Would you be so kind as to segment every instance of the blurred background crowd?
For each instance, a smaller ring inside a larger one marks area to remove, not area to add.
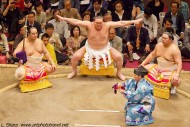
[[[159,0],[0,0],[0,55],[6,57],[6,62],[0,61],[0,63],[9,63],[11,64],[19,62],[17,59],[12,57],[12,53],[17,46],[27,35],[27,31],[32,27],[36,27],[38,32],[38,36],[44,43],[55,63],[68,65],[73,54],[77,50],[81,47],[84,46],[87,39],[87,29],[80,27],[71,25],[64,21],[59,21],[56,15],[75,19],[93,21],[94,16],[102,16],[104,21],[104,22],[126,20],[132,20],[138,18],[143,18],[142,22],[127,27],[114,29],[110,29],[109,34],[109,40],[111,45],[123,54],[124,61],[123,66],[125,66],[127,60],[133,62],[133,58],[132,53],[136,53],[140,56],[139,62],[142,62],[146,57],[154,48],[156,44],[162,41],[161,35],[162,37],[163,32],[167,31],[173,34],[174,38],[174,42],[180,49],[183,56],[190,59],[190,47],[189,6],[190,1],[186,0],[169,0],[165,1]],[[44,61],[47,61],[44,56]]]

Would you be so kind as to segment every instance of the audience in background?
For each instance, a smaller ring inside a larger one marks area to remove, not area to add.
[[[38,35],[41,33],[42,33],[42,31],[40,23],[39,24],[36,20],[35,22],[35,16],[36,16],[34,12],[32,11],[28,13],[27,20],[27,31],[28,29],[28,32],[31,27],[35,27],[37,29]]]
[[[122,38],[121,38],[118,36],[116,36],[116,30],[113,28],[112,27],[109,31],[109,39],[110,45],[121,53],[122,53],[123,46],[122,42]],[[123,66],[125,66],[125,65],[127,61],[126,62],[126,58],[127,57],[123,56]]]
[[[104,22],[112,21],[112,13],[110,12],[108,12],[104,14],[103,19]]]
[[[45,46],[51,57],[55,64],[57,64],[57,61],[55,51],[54,46],[49,43],[49,39],[50,39],[49,35],[46,33],[45,32],[42,36],[42,38],[41,38]],[[47,61],[47,59],[44,55],[43,60],[43,61]]]
[[[172,2],[171,5],[171,10],[166,13],[164,18],[163,21],[164,23],[166,19],[169,18],[173,21],[172,27],[176,33],[180,38],[182,41],[184,37],[185,26],[185,22],[183,14],[180,12],[179,11],[179,3],[175,2]]]
[[[112,14],[112,20],[115,21],[126,20],[130,20],[131,18],[127,11],[126,12],[123,8],[123,3],[120,1],[116,1],[114,4],[114,8],[115,10]]]
[[[63,49],[63,46],[60,39],[59,34],[54,32],[54,27],[51,23],[47,23],[45,26],[45,33],[47,33],[50,37],[49,41],[51,45],[52,44],[53,45],[55,49],[56,57],[58,64],[60,63],[60,64],[64,62],[68,59],[68,56],[62,53]],[[41,38],[43,34],[44,33],[40,34],[40,38]]]
[[[128,33],[126,38],[127,46],[127,51],[126,51],[129,55],[129,61],[132,62],[133,60],[133,53],[135,52],[139,54],[139,52],[142,56],[140,60],[139,59],[140,64],[146,57],[150,52],[150,42],[148,30],[146,28],[142,27],[143,23],[143,21],[142,21],[138,23],[135,23],[135,26],[132,26],[128,29]]]
[[[48,22],[49,23],[53,24],[54,28],[54,32],[58,34],[59,34],[60,39],[62,43],[63,47],[65,47],[66,43],[66,39],[70,37],[69,36],[68,26],[67,22],[63,21],[59,21],[56,15],[60,15],[60,13],[61,15],[60,10],[56,9],[54,9],[53,14],[53,19]],[[64,48],[63,50],[65,50]]]
[[[6,56],[8,58],[6,59],[11,59],[11,55],[9,53],[9,47],[6,35],[3,33],[3,28],[1,24],[0,26],[0,52],[1,54]]]
[[[92,5],[93,3],[93,7],[87,11],[90,11],[91,15],[91,16],[92,21],[95,16],[103,16],[107,11],[107,10],[101,7],[101,0],[93,0]]]
[[[24,21],[23,16],[24,18],[22,11],[20,10],[21,9],[15,6],[15,1],[13,0],[9,0],[9,2],[6,8],[3,12],[3,15],[6,19],[6,21],[5,21],[8,27],[9,39],[8,39],[9,41],[14,40],[16,35],[18,32],[18,25],[24,23]]]
[[[27,32],[26,28],[27,29],[25,25],[23,24],[19,26],[19,35],[18,33],[14,41],[13,46],[13,50],[15,50],[18,44],[26,37]]]
[[[82,16],[82,20],[85,21],[91,21],[90,17],[91,19],[91,13],[89,11],[85,11]],[[80,27],[81,36],[84,36],[82,37],[87,38],[87,29],[83,27]]]
[[[144,11],[144,5],[142,1],[143,0],[134,0],[133,3],[132,16],[133,19],[135,19],[137,15],[139,15],[140,14],[143,9]]]
[[[147,7],[151,8],[153,12],[153,13],[157,18],[158,21],[160,21],[159,17],[159,13],[162,12],[163,12],[164,8],[164,2],[163,4],[162,0],[151,0],[147,5]]]
[[[150,48],[153,50],[157,42],[156,40],[157,36],[158,23],[156,22],[158,22],[156,16],[152,13],[152,9],[148,7],[144,9],[144,13],[139,14],[137,17],[138,18],[143,18],[143,27],[147,29],[148,31],[149,36],[150,40]]]
[[[130,20],[134,18],[139,17],[143,18],[143,22],[142,26],[146,28],[148,31],[150,43],[150,49],[153,50],[156,43],[160,42],[162,40],[161,35],[168,29],[172,31],[172,27],[174,31],[174,42],[179,45],[179,44],[183,43],[183,39],[188,37],[187,30],[185,33],[185,22],[188,22],[189,18],[189,7],[187,3],[181,0],[171,0],[171,8],[165,15],[163,22],[163,28],[161,25],[158,30],[159,13],[165,11],[165,6],[168,1],[158,0],[151,0],[147,1],[139,0],[90,0],[89,2],[85,1],[73,0],[54,0],[52,3],[52,0],[8,0],[7,3],[2,3],[0,11],[0,22],[3,28],[1,33],[7,36],[8,41],[14,40],[14,43],[8,43],[10,51],[14,50],[17,46],[23,39],[26,31],[23,24],[26,24],[28,30],[32,27],[37,28],[39,34],[44,32],[44,27],[47,22],[53,24],[53,30],[48,30],[50,38],[49,43],[52,43],[54,47],[56,52],[56,56],[60,60],[57,60],[59,64],[68,59],[67,53],[68,49],[68,43],[69,38],[72,38],[69,31],[71,28],[70,24],[69,24],[64,21],[59,21],[56,15],[59,15],[70,18],[81,19],[87,21],[92,21],[94,16],[99,15],[103,16],[104,23],[105,22],[124,20]],[[123,42],[122,47],[122,51],[125,61],[128,51],[128,46],[125,44],[127,36],[133,35],[129,31],[137,25],[128,27],[118,28],[114,30],[110,29],[113,34],[116,30],[116,36],[121,38]],[[87,34],[88,30],[80,26],[80,35],[84,37],[83,41],[80,43],[80,47],[84,46],[87,38]],[[61,42],[59,46],[53,42],[57,39]],[[53,6],[54,1],[59,2],[59,6]],[[55,31],[51,34],[51,33],[52,31]]]
[[[189,7],[188,3],[185,2],[181,0],[175,0],[173,1],[179,3],[179,13],[180,11],[183,15],[185,20],[185,22],[189,22]]]
[[[70,38],[67,39],[68,53],[70,59],[71,59],[73,55],[80,47],[80,45],[85,38],[82,36],[81,37],[80,30],[79,26],[72,26],[70,32],[70,36],[71,34]]]
[[[69,18],[80,19],[81,19],[81,17],[77,9],[73,8],[70,0],[64,0],[64,7],[65,8],[61,9],[61,16]]]
[[[34,5],[35,11],[35,15],[36,13],[35,17],[35,21],[39,23],[41,25],[41,29],[44,30],[44,27],[46,23],[46,14],[43,10],[43,7],[41,2],[37,2],[35,6]]]
[[[158,29],[157,34],[157,41],[159,39],[166,30],[166,28],[171,27],[172,27],[173,21],[169,18],[167,19],[163,22],[164,26]]]

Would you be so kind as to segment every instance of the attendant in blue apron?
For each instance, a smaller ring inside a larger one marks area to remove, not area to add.
[[[134,79],[130,79],[128,80],[124,83],[119,83],[113,86],[115,93],[117,89],[121,91],[119,92],[124,95],[128,100],[128,101],[125,106],[126,114],[126,125],[141,125],[153,123],[154,121],[152,117],[152,113],[154,109],[155,105],[155,101],[153,97],[153,86],[143,77],[148,74],[148,70],[147,70],[142,66],[138,67],[140,68],[134,69]]]

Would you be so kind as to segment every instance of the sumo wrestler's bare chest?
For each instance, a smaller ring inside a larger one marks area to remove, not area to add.
[[[94,32],[90,33],[88,37],[91,39],[96,40],[104,40],[108,38],[108,34],[104,31],[92,31]]]

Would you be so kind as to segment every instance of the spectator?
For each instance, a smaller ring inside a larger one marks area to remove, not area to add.
[[[156,40],[157,34],[158,25],[156,16],[153,14],[152,13],[152,9],[147,7],[147,8],[144,9],[144,13],[138,15],[137,18],[143,18],[143,27],[145,27],[148,31],[149,36],[150,40],[150,46],[151,50],[153,50],[157,42]]]
[[[128,32],[126,39],[127,45],[127,53],[129,54],[129,58],[130,60],[128,61],[132,62],[133,61],[133,57],[132,53],[134,52],[141,53],[142,55],[141,59],[139,60],[140,64],[146,57],[150,52],[150,41],[148,33],[148,30],[146,28],[142,27],[143,23],[142,21],[138,23],[135,23],[135,26],[133,26],[129,27]]]
[[[134,18],[135,20],[136,16],[140,14],[143,9],[144,11],[144,2],[143,4],[142,0],[134,0],[133,3],[132,16],[133,20]]]
[[[41,2],[37,2],[35,6],[34,5],[36,15],[35,16],[35,21],[37,22],[41,25],[41,29],[43,30],[46,23],[46,14],[43,10],[43,7]]]
[[[27,31],[26,33],[26,29],[24,25],[25,24],[23,24],[19,26],[19,35],[18,33],[14,41],[13,47],[13,51],[14,51],[19,43],[23,40],[26,35]]]
[[[151,0],[147,5],[147,7],[151,8],[153,12],[153,13],[157,18],[158,22],[160,20],[159,17],[159,13],[162,12],[163,12],[164,6],[164,2],[163,4],[162,0]]]
[[[126,12],[123,8],[123,3],[120,1],[116,1],[114,4],[115,11],[112,13],[112,20],[115,21],[126,20],[130,20],[131,18],[127,11]]]
[[[28,15],[29,12],[32,11],[33,4],[32,4],[30,0],[25,0],[24,5],[24,9],[23,13],[24,15]]]
[[[103,19],[104,22],[112,21],[112,16],[111,12],[108,12],[104,14]]]
[[[101,0],[93,0],[92,4],[93,2],[93,8],[92,8],[87,11],[90,11],[91,15],[91,16],[92,21],[94,17],[99,15],[100,16],[101,15],[102,16],[108,11],[104,9],[101,7]]]
[[[67,39],[68,53],[68,54],[70,58],[71,59],[73,55],[80,47],[80,45],[84,39],[84,37],[80,35],[80,30],[79,26],[72,26],[70,32],[70,36],[71,34],[70,38]]]
[[[23,17],[24,17],[21,11],[18,7],[15,6],[15,1],[11,0],[10,0],[8,5],[4,11],[3,13],[3,17],[4,15],[6,19],[6,24],[8,25],[9,41],[12,40],[14,40],[15,37],[18,32],[18,25],[24,23],[24,21]]]
[[[180,12],[179,11],[179,3],[175,2],[172,2],[171,5],[171,11],[168,11],[165,15],[164,19],[163,20],[164,23],[166,19],[169,18],[173,21],[172,27],[176,33],[180,38],[182,41],[184,37],[185,23],[184,17],[182,13]]]
[[[112,21],[128,20],[132,19],[131,18],[129,13],[128,15],[128,11],[125,11],[123,8],[123,3],[120,1],[116,1],[114,4],[115,11],[113,12],[112,13]],[[117,36],[122,37],[122,32],[123,32],[125,28],[119,27],[121,28],[116,28],[116,32]]]
[[[38,35],[42,32],[41,25],[37,22],[35,20],[35,13],[32,11],[28,13],[27,20],[27,31],[28,29],[28,32],[31,27],[35,27],[37,29],[38,33]]]
[[[83,21],[91,21],[90,17],[91,19],[91,13],[88,11],[86,11],[84,12],[82,17]],[[81,35],[82,36],[85,38],[87,38],[87,29],[83,27],[80,27]]]
[[[64,0],[64,9],[61,10],[61,16],[69,18],[80,19],[81,21],[81,17],[77,9],[73,8],[72,9],[71,1],[69,0]]]
[[[111,46],[116,49],[121,53],[122,53],[122,38],[121,38],[118,36],[116,36],[116,32],[114,28],[111,28],[109,31],[109,41]]]
[[[103,8],[105,10],[109,9],[108,8],[108,0],[101,0],[101,6],[100,4],[101,8]],[[87,9],[87,10],[91,10],[93,7],[93,1],[95,0],[90,0],[90,4],[88,8]]]
[[[32,3],[32,6],[36,6],[37,3],[41,2],[45,13],[46,13],[46,16],[50,16],[51,15],[51,9],[52,7],[51,7],[51,0],[29,0]],[[48,17],[45,19],[48,20]],[[28,1],[28,0],[27,0]]]
[[[7,59],[11,59],[11,55],[9,53],[9,47],[6,35],[3,33],[3,28],[1,24],[0,26],[0,51],[2,55],[6,55],[6,56]]]
[[[134,0],[120,0],[123,4],[123,8],[129,15],[127,16],[132,17],[132,13],[133,5]],[[110,1],[106,1],[108,2],[108,6],[107,10],[110,10],[113,14],[114,10],[113,4],[117,1],[119,0],[112,0]]]
[[[169,17],[168,20],[167,18],[163,24],[164,24],[164,27],[158,29],[157,34],[157,41],[159,39],[166,30],[166,28],[171,27],[172,27],[173,22]]]
[[[54,46],[49,43],[49,39],[50,39],[49,35],[46,33],[45,32],[42,36],[41,40],[42,40],[45,46],[51,57],[55,64],[57,64],[57,61],[55,51]],[[43,61],[47,61],[47,59],[44,55],[43,60]]]
[[[77,9],[79,13],[80,11],[80,0],[71,0],[71,3],[72,7]],[[59,8],[59,10],[63,9],[64,5],[64,0],[59,0],[58,10]]]
[[[51,45],[52,44],[53,45],[55,49],[56,57],[58,63],[62,63],[67,60],[68,60],[68,56],[62,53],[63,49],[63,46],[60,39],[59,34],[55,33],[54,31],[54,27],[51,23],[47,23],[45,26],[45,33],[47,33],[50,37],[49,41]],[[42,35],[41,33],[39,38],[41,38],[43,34]]]
[[[109,41],[111,46],[117,50],[122,54],[122,48],[123,50],[122,44],[123,46],[122,42],[122,38],[121,38],[118,36],[116,36],[116,30],[113,28],[112,27],[109,31]],[[123,68],[127,62],[126,59],[126,58],[124,55],[123,62]]]
[[[53,24],[54,28],[54,32],[59,34],[61,41],[63,38],[67,38],[65,39],[69,38],[69,35],[68,26],[67,22],[63,21],[59,21],[58,17],[55,15],[61,15],[61,14],[60,10],[56,9],[53,11],[53,19],[48,22],[49,23]]]
[[[189,7],[188,3],[181,0],[175,0],[173,1],[179,3],[179,13],[180,11],[183,15],[185,20],[185,22],[189,22]]]

